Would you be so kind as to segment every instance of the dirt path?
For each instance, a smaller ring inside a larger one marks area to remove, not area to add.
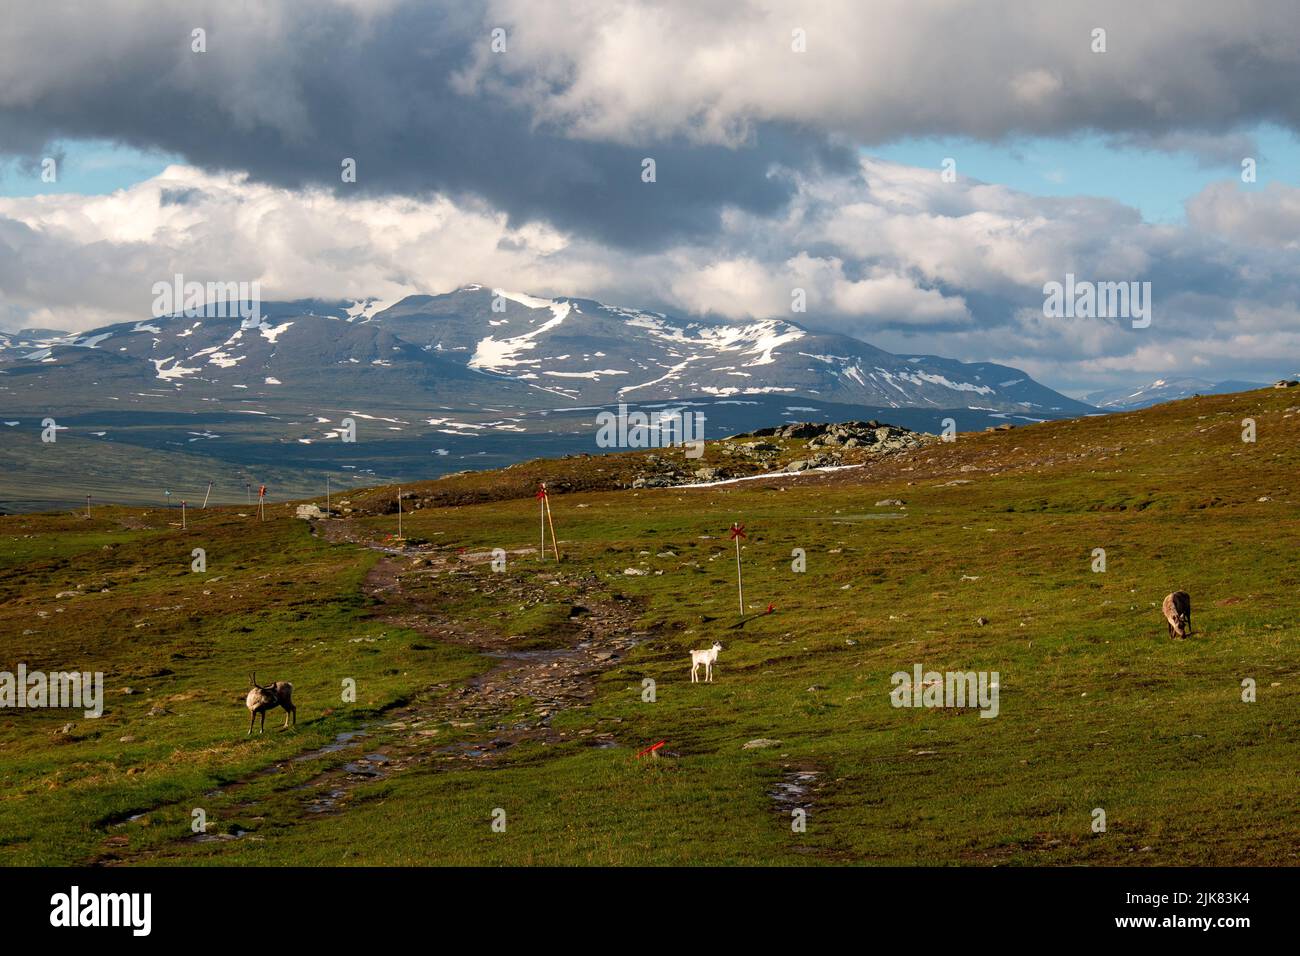
[[[409,703],[391,710],[320,748],[305,751],[203,796],[234,798],[236,813],[255,820],[261,807],[257,800],[239,801],[239,794],[251,785],[314,761],[337,763],[291,790],[302,811],[292,817],[300,822],[325,814],[346,812],[357,787],[421,766],[487,766],[521,742],[552,744],[568,738],[550,726],[556,713],[585,705],[594,693],[596,675],[612,666],[647,635],[634,629],[635,609],[626,602],[609,600],[596,577],[553,563],[545,576],[524,581],[512,576],[510,587],[545,596],[548,581],[560,581],[579,595],[581,611],[565,646],[546,650],[512,650],[506,637],[475,622],[452,619],[431,604],[420,585],[428,577],[473,573],[471,567],[491,561],[491,553],[460,553],[372,540],[348,520],[313,521],[313,531],[333,543],[375,549],[384,553],[363,582],[363,592],[379,602],[375,619],[396,626],[411,629],[434,640],[464,645],[499,661],[486,672],[459,685],[438,684],[424,689]],[[165,860],[180,847],[148,852],[131,851],[125,827],[148,811],[111,826],[110,835],[90,864],[106,865]],[[238,839],[245,834],[212,833],[187,837],[183,842],[207,842]],[[612,732],[588,737],[595,746],[614,746]],[[512,557],[536,552],[526,548]]]

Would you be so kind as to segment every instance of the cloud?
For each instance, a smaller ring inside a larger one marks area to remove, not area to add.
[[[776,212],[791,196],[789,180],[771,174],[775,166],[843,168],[852,164],[852,151],[822,135],[802,134],[798,122],[769,124],[743,151],[669,136],[635,144],[584,141],[547,127],[508,97],[466,95],[454,77],[490,39],[484,7],[470,3],[392,4],[231,2],[150,5],[109,0],[77,8],[76,16],[57,18],[31,7],[9,10],[0,50],[0,149],[31,156],[55,138],[104,138],[175,154],[204,169],[248,171],[257,181],[294,188],[318,186],[353,195],[434,195],[482,199],[509,215],[512,224],[544,222],[634,249],[713,231],[727,207]],[[657,182],[642,182],[642,160],[650,155],[658,165]],[[340,166],[347,157],[356,161],[357,183],[343,184]],[[206,53],[191,50],[191,32],[206,29]]]
[[[1150,137],[1181,131],[1192,121],[1203,135],[1273,120],[1296,129],[1300,110],[1289,83],[1300,63],[1300,10],[1285,0],[1261,0],[1227,5],[1211,0],[1183,0],[1176,7],[1111,0],[1071,5],[1002,0],[919,4],[906,0],[862,4],[853,0],[664,3],[647,0],[492,0],[488,20],[507,26],[513,43],[505,56],[477,47],[470,67],[462,71],[459,88],[486,91],[521,104],[542,121],[592,140],[642,142],[645,136],[685,135],[702,142],[743,143],[765,123],[782,122],[843,134],[868,145],[910,136],[961,135],[993,140],[1017,134],[1052,135],[1094,130]],[[1095,28],[1106,30],[1106,52],[1092,52]],[[791,38],[796,29],[806,36],[806,52],[796,52]]]
[[[946,184],[935,169],[918,169],[866,158],[853,175],[793,176],[789,206],[779,218],[731,210],[708,241],[684,241],[651,253],[622,249],[544,223],[517,224],[485,202],[398,196],[346,198],[322,188],[290,189],[181,165],[111,196],[48,196],[0,199],[0,323],[81,329],[147,316],[154,283],[180,273],[196,281],[259,281],[266,299],[376,297],[387,300],[480,282],[545,295],[589,296],[611,303],[733,319],[784,317],[819,330],[847,333],[894,351],[940,354],[1019,365],[1055,386],[1089,388],[1153,372],[1162,375],[1211,365],[1227,377],[1263,379],[1283,373],[1275,364],[1293,365],[1300,293],[1291,250],[1242,246],[1229,234],[1236,220],[1226,213],[1185,226],[1148,225],[1131,208],[1103,199],[1037,197],[965,179]],[[1042,284],[1070,273],[1090,281],[1151,281],[1155,309],[1151,329],[1133,330],[1127,321],[1044,318]],[[793,290],[803,289],[808,311],[792,312]]]
[[[256,181],[293,188],[317,186],[359,194],[476,197],[507,214],[511,223],[542,222],[630,249],[653,250],[717,232],[728,209],[779,216],[794,195],[785,169],[810,175],[851,169],[851,145],[938,134],[995,140],[1021,134],[1054,135],[1098,130],[1163,148],[1210,149],[1206,141],[1249,123],[1300,127],[1300,103],[1290,90],[1300,62],[1300,8],[1283,0],[1187,0],[1177,9],[1105,0],[1078,7],[1002,0],[942,3],[750,0],[746,3],[646,0],[321,1],[247,0],[153,2],[102,0],[55,13],[48,4],[15,6],[0,37],[0,149],[31,158],[57,139],[103,138],[166,151],[208,170],[247,170]],[[346,156],[357,160],[358,182],[344,187],[339,166]],[[649,155],[658,163],[657,183],[641,182],[641,161]],[[1107,53],[1092,53],[1092,29],[1107,29]],[[206,29],[206,53],[192,52],[191,33]],[[506,30],[505,51],[491,49],[492,29]],[[806,53],[791,48],[796,29],[806,35]]]
[[[1264,246],[1293,250],[1300,247],[1300,189],[1275,182],[1256,190],[1243,190],[1234,182],[1211,183],[1185,203],[1188,221],[1196,228],[1251,246]]]
[[[31,161],[60,141],[102,139],[183,156],[186,164],[111,196],[0,199],[0,322],[80,328],[147,310],[151,283],[180,271],[193,279],[256,280],[275,298],[395,296],[477,282],[732,318],[777,315],[860,336],[886,348],[1017,362],[1057,384],[1102,385],[1094,376],[1214,365],[1227,378],[1266,374],[1269,335],[1288,348],[1299,296],[1293,258],[1298,192],[1281,187],[1255,193],[1216,183],[1188,202],[1188,225],[1146,224],[1136,210],[1106,199],[1031,196],[1012,189],[861,158],[860,149],[906,137],[963,136],[997,142],[1010,137],[1100,133],[1113,143],[1193,153],[1208,163],[1227,163],[1253,144],[1240,130],[1266,122],[1300,129],[1300,101],[1291,89],[1300,61],[1300,8],[1285,0],[1185,0],[1176,7],[1106,0],[1080,6],[997,0],[946,3],[615,0],[370,0],[170,2],[103,0],[94,4],[14,6],[0,35],[0,151]],[[1095,281],[1152,281],[1157,309],[1152,328],[1140,334],[1118,322],[1046,320],[1041,314],[1042,284],[1070,273]],[[807,291],[808,313],[789,313],[793,288]],[[339,164],[355,158],[359,181],[343,184]],[[1107,30],[1107,53],[1091,52],[1095,27]],[[206,29],[207,53],[191,51],[193,29]],[[506,50],[492,52],[491,29],[505,29]],[[656,160],[656,182],[641,181],[644,158]],[[806,53],[791,48],[796,30],[806,37]]]

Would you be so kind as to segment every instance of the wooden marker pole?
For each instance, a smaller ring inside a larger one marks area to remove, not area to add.
[[[539,500],[540,510],[541,540],[541,548],[539,554],[540,560],[545,560],[545,546],[547,525],[550,525],[552,544],[556,560],[559,560],[558,546],[549,505],[549,498],[544,481],[542,482],[535,497]]]
[[[187,526],[186,519],[186,501],[182,499],[182,529],[186,530]]]
[[[550,530],[553,549],[556,561],[559,561],[558,543],[553,524],[552,514],[549,504],[549,495],[546,495],[543,499],[547,520]],[[546,489],[543,482],[543,490]]]
[[[91,495],[87,494],[86,499],[86,517],[89,518],[91,517],[91,513],[90,509],[91,505]]]
[[[403,538],[402,529],[402,513],[401,490],[399,485],[397,491],[398,534],[397,536],[399,540]]]
[[[739,606],[741,615],[744,616],[743,588],[741,572],[741,549],[740,540],[746,537],[744,530],[744,526],[739,524],[733,524],[731,531],[731,538],[735,541]]]
[[[330,513],[330,480],[328,475],[326,476],[327,494],[327,500],[326,517],[329,517]]]
[[[213,481],[209,481],[202,506],[202,510],[205,510],[206,508],[213,485]]]
[[[535,496],[539,502],[539,514],[541,534],[541,542],[539,554],[539,559],[545,561],[545,555],[546,526],[545,515],[545,501],[546,495],[544,483],[543,482]]]

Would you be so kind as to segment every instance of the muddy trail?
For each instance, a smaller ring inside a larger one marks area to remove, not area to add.
[[[433,640],[467,647],[495,661],[486,671],[464,682],[432,684],[401,704],[336,737],[332,742],[297,754],[203,794],[223,801],[223,816],[258,822],[269,810],[259,798],[241,799],[241,792],[319,761],[324,769],[286,791],[274,787],[274,800],[290,794],[300,812],[286,813],[277,802],[276,823],[294,825],[329,814],[347,812],[357,789],[418,767],[438,769],[493,766],[519,744],[552,744],[577,739],[599,747],[617,746],[614,732],[582,731],[575,735],[551,728],[555,715],[585,705],[595,692],[596,678],[648,635],[635,629],[636,608],[628,601],[609,595],[596,576],[552,562],[539,574],[526,577],[484,574],[492,555],[373,539],[347,519],[313,521],[313,533],[333,543],[377,550],[383,554],[366,577],[361,590],[375,601],[375,623],[409,629]],[[476,622],[452,617],[438,606],[441,593],[470,584],[500,599],[543,601],[558,584],[575,597],[562,646],[517,650],[508,636]],[[108,825],[109,835],[89,864],[107,866],[146,862],[162,863],[184,851],[184,843],[225,841],[258,836],[241,830],[190,835],[161,848],[132,850],[129,825],[164,807],[156,807]],[[536,558],[535,548],[510,552],[509,560]]]

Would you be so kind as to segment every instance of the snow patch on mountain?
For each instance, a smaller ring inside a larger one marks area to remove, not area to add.
[[[288,328],[294,324],[292,321],[285,322],[278,326],[272,326],[264,321],[256,327],[260,330],[263,337],[271,344],[275,344],[277,340]]]
[[[479,340],[473,356],[468,363],[471,368],[500,373],[509,368],[522,365],[538,365],[539,360],[520,359],[520,353],[537,348],[538,337],[563,323],[572,310],[572,303],[538,299],[518,293],[508,293],[498,290],[498,294],[524,305],[533,310],[549,308],[552,314],[551,318],[535,328],[518,336],[502,339],[489,336]]]
[[[988,386],[954,382],[939,374],[921,372],[904,374],[899,376],[918,385],[924,382],[943,386],[958,391],[972,392],[983,395],[994,394],[995,390]]]
[[[175,356],[169,356],[163,359],[150,359],[154,365],[157,378],[167,381],[177,381],[188,375],[197,374],[201,369],[182,366],[175,360]],[[175,363],[169,368],[163,368],[168,363]]]
[[[601,375],[627,375],[627,371],[614,369],[603,369],[580,372],[547,371],[542,374],[547,376],[569,378],[581,378],[594,380],[598,380]]]

